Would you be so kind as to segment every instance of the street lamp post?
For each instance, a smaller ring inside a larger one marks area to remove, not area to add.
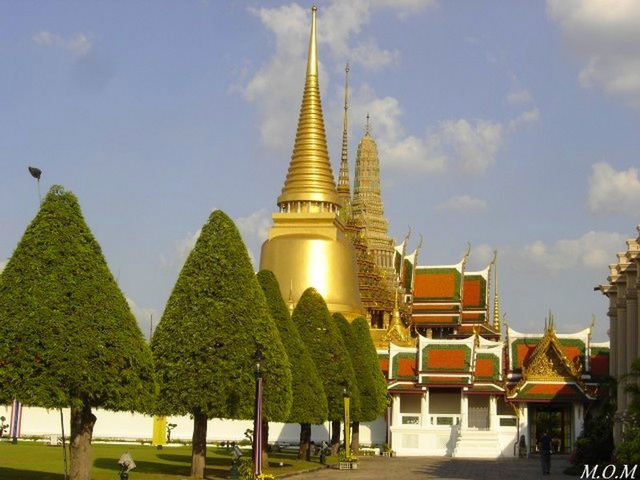
[[[254,424],[254,440],[253,451],[254,475],[257,476],[262,473],[262,396],[263,392],[262,385],[261,362],[262,358],[262,353],[259,348],[255,353],[256,367],[255,373],[256,387],[255,409]]]
[[[344,408],[344,414],[345,436],[345,454],[348,459],[350,455],[350,429],[349,410],[350,398],[348,394],[348,390],[346,386],[343,388]]]

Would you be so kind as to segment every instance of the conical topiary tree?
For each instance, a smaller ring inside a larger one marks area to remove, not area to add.
[[[151,344],[155,362],[159,392],[157,407],[158,413],[169,414],[192,415],[194,419],[193,445],[191,475],[202,479],[205,471],[207,420],[212,418],[253,419],[255,396],[255,351],[260,350],[262,354],[262,372],[264,380],[264,419],[287,419],[291,405],[291,373],[288,359],[276,328],[270,316],[264,295],[255,277],[246,248],[235,225],[227,215],[220,211],[214,211],[205,225],[194,248],[187,259],[171,294],[161,320],[153,336]]]
[[[100,248],[83,218],[77,198],[59,186],[53,186],[45,198],[37,215],[27,229],[0,277],[0,404],[6,404],[14,397],[24,404],[52,409],[71,407],[70,458],[70,476],[72,480],[89,480],[91,476],[91,438],[96,418],[91,409],[100,408],[111,410],[150,410],[155,390],[151,353],[121,291],[109,270]]]
[[[350,395],[357,398],[357,386],[353,369],[345,346],[323,298],[314,288],[308,288],[303,294],[294,310],[292,318],[302,339],[306,345],[321,376],[329,407],[328,419],[333,422],[340,422],[344,417],[344,404],[343,389],[346,388]],[[303,423],[302,427],[300,448],[309,459],[308,444],[310,440],[311,430],[310,425]],[[332,454],[336,453],[339,442],[339,428],[337,429],[338,443],[335,442],[335,431],[332,439]]]
[[[278,329],[290,362],[292,374],[292,382],[293,402],[290,414],[286,422],[304,424],[321,424],[327,420],[328,412],[327,400],[320,376],[305,344],[301,339],[297,329],[292,320],[281,293],[276,277],[271,271],[263,270],[256,275],[265,294],[271,315]],[[303,452],[301,459],[306,458],[307,452]]]
[[[369,422],[374,421],[384,413],[386,406],[387,384],[380,367],[376,350],[372,340],[369,325],[364,317],[358,317],[350,324],[342,314],[334,314],[334,318],[342,335],[354,369],[359,391],[359,409],[352,413],[352,449],[356,455],[359,450],[359,426],[361,422]]]

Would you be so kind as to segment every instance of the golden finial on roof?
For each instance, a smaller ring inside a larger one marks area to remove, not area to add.
[[[344,110],[343,132],[342,145],[342,151],[337,190],[343,207],[347,207],[351,200],[350,187],[348,160],[348,81],[349,65],[347,62],[345,69],[345,87]]]
[[[496,249],[494,252],[494,258],[492,262],[495,269],[494,276],[495,280],[494,289],[494,300],[493,323],[493,329],[501,333],[500,323],[499,306],[499,299],[498,270],[497,257],[498,253]]]
[[[393,311],[392,315],[392,319],[388,329],[383,338],[384,341],[389,341],[395,342],[399,344],[406,344],[411,343],[410,333],[408,328],[404,326],[402,322],[400,313],[396,301],[396,305]]]
[[[472,243],[468,242],[468,247],[467,251],[464,256],[462,260],[462,264],[463,272],[471,252],[471,244]]]
[[[411,228],[412,227],[408,226],[408,233],[404,238],[402,242],[402,249],[400,263],[400,270],[398,273],[398,277],[401,284],[403,283],[405,272],[405,267],[404,263],[406,254],[406,250],[407,242],[411,234]]]
[[[370,124],[370,116],[368,112],[366,118],[365,132],[365,136],[369,136],[371,132],[372,128]]]
[[[336,212],[340,203],[329,158],[321,102],[318,78],[318,63],[316,33],[316,6],[312,10],[310,39],[305,84],[295,142],[288,172],[282,192],[277,201],[281,208],[296,202],[307,204],[312,202]]]
[[[416,248],[415,259],[415,263],[417,267],[417,258],[420,250],[421,250],[423,243],[423,238],[422,234],[420,234],[420,238],[418,246]]]
[[[293,280],[291,280],[290,283],[289,297],[287,303],[287,307],[289,311],[289,312],[292,316],[295,308],[295,303],[293,299]]]

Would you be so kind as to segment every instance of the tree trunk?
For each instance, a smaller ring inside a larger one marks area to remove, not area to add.
[[[341,429],[341,422],[338,420],[333,420],[331,427],[332,431],[331,440],[331,456],[337,456],[340,445]]]
[[[351,443],[351,451],[353,455],[357,455],[360,453],[359,448],[359,426],[360,422],[355,422],[355,420],[352,424]]]
[[[300,445],[298,457],[299,460],[303,460],[310,461],[311,451],[310,453],[311,431],[311,424],[307,423],[301,423],[300,440]]]
[[[207,425],[207,416],[199,411],[194,413],[194,425],[192,441],[192,453],[191,476],[197,478],[204,478],[206,462],[206,447]]]
[[[85,405],[82,409],[71,408],[70,456],[70,480],[91,480],[92,451],[91,444],[93,429],[97,419],[93,414],[90,406]]]

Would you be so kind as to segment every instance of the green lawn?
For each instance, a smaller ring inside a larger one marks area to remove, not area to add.
[[[92,480],[114,480],[118,478],[119,466],[117,462],[123,452],[128,451],[136,464],[136,468],[130,472],[130,480],[171,480],[188,479],[190,471],[191,447],[166,447],[161,450],[151,446],[140,445],[93,444]],[[64,467],[61,447],[51,447],[39,442],[21,442],[16,445],[6,442],[0,442],[0,480],[64,480]],[[270,454],[268,468],[264,468],[264,472],[276,475],[313,468],[320,467],[317,457],[312,457],[312,462],[297,461],[295,452]],[[207,459],[206,478],[228,478],[231,462],[231,458],[224,448],[207,448]],[[250,451],[246,450],[246,455],[250,456]]]

